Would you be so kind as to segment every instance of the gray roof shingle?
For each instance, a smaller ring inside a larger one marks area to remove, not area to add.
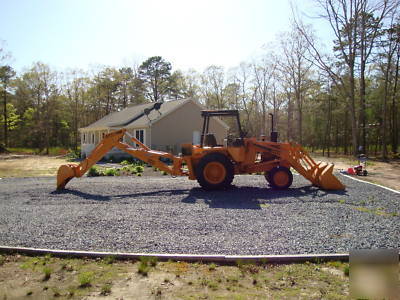
[[[183,104],[194,100],[188,99],[181,99],[179,100],[175,100],[163,102],[159,110],[152,110],[150,114],[147,116],[143,114],[144,110],[153,107],[154,102],[148,103],[132,106],[127,107],[120,111],[111,113],[105,116],[99,120],[81,129],[85,130],[90,129],[94,130],[97,129],[120,128],[121,127],[132,127],[137,128],[144,127],[148,127],[150,122],[154,122],[167,114]],[[128,121],[133,120],[130,122]]]

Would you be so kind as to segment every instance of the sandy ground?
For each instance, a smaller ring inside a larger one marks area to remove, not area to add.
[[[368,172],[368,176],[354,176],[358,179],[367,181],[378,184],[400,191],[400,161],[398,160],[389,162],[385,162],[374,160],[368,160],[366,168]],[[310,154],[316,161],[320,161],[331,162],[335,164],[335,169],[340,170],[345,170],[358,164],[357,160],[351,158],[343,157],[336,156],[326,157]]]
[[[2,154],[0,157],[0,178],[11,177],[25,177],[48,176],[55,176],[60,165],[67,163],[66,159],[62,157],[43,156],[33,155],[22,155],[6,154]]]

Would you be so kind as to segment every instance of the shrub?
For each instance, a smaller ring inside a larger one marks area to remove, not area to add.
[[[89,170],[88,172],[88,176],[91,177],[101,176],[102,174],[102,173],[97,166],[92,166]]]
[[[81,153],[79,149],[78,150],[69,152],[67,155],[67,161],[75,161],[81,158]]]
[[[108,176],[116,176],[117,172],[117,170],[113,168],[109,168],[111,169],[107,169],[105,172],[105,175]]]
[[[139,165],[135,167],[136,173],[142,173],[144,171],[144,167],[143,166],[139,166]]]
[[[127,171],[131,173],[132,174],[136,174],[137,172],[136,171],[136,167],[134,166],[129,166],[131,167],[127,167]]]
[[[127,160],[123,160],[120,164],[126,166],[131,164],[131,162]]]

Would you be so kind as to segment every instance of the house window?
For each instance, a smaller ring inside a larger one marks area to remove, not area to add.
[[[145,130],[143,129],[137,129],[139,130],[135,130],[135,138],[141,142],[141,143],[145,144]]]
[[[83,143],[86,143],[86,135],[87,134],[83,133]]]
[[[95,135],[93,132],[92,137],[92,144],[96,143],[95,142]]]

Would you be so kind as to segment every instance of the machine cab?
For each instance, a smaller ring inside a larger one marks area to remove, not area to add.
[[[245,151],[244,134],[241,127],[239,116],[239,112],[236,110],[203,110],[201,114],[203,118],[203,126],[201,136],[201,140],[200,147],[223,147],[232,157],[234,161],[240,162],[244,160],[245,155]],[[224,141],[224,145],[217,145],[216,139],[213,133],[209,132],[210,117],[220,117],[224,119],[230,125],[230,129],[227,136]]]

